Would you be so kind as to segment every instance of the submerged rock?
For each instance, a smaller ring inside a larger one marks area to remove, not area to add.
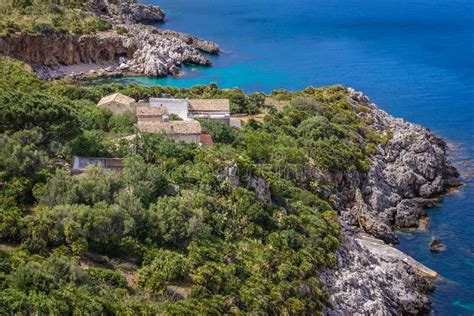
[[[442,244],[440,240],[435,238],[433,238],[430,243],[430,251],[435,252],[441,252],[446,250],[448,248],[443,244]]]

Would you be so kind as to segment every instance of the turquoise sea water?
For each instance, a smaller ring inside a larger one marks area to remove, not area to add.
[[[249,91],[269,91],[276,88],[301,89],[309,85],[318,86],[339,83],[364,91],[376,103],[391,114],[428,127],[455,145],[452,156],[467,173],[474,158],[474,2],[469,0],[330,0],[148,0],[143,2],[160,4],[167,12],[167,20],[163,27],[190,33],[219,43],[224,51],[220,56],[211,56],[214,68],[187,67],[185,76],[181,78],[152,79],[139,77],[124,80],[150,85],[188,86],[216,82],[222,87],[239,87]],[[400,248],[444,276],[432,296],[436,315],[474,315],[474,180],[467,177],[465,186],[458,192],[448,195],[438,207],[429,211],[431,218],[427,233],[402,234]],[[432,236],[437,236],[447,245],[448,251],[436,254],[430,253],[428,244]]]

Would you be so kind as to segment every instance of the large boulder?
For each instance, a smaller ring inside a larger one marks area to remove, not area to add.
[[[268,182],[264,179],[260,177],[254,176],[252,177],[251,177],[249,182],[248,187],[254,191],[257,197],[263,204],[267,206],[271,204],[271,197],[270,186]]]
[[[239,170],[238,165],[234,162],[230,162],[225,164],[224,168],[220,171],[218,176],[219,180],[225,183],[231,187],[238,187],[240,184],[239,174]]]

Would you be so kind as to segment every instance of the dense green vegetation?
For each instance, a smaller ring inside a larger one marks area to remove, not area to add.
[[[0,3],[0,38],[16,32],[24,32],[34,34],[51,34],[55,33],[66,34],[89,34],[110,29],[112,24],[105,19],[101,19],[93,15],[87,7],[88,1],[84,0],[2,0]]]
[[[328,203],[326,194],[333,184],[321,184],[311,175],[315,168],[331,172],[356,170],[365,171],[370,148],[383,141],[356,113],[368,108],[355,108],[346,100],[347,92],[343,87],[309,88],[299,93],[275,92],[272,97],[290,102],[283,111],[269,110],[263,122],[250,121],[242,130],[234,130],[215,122],[203,121],[203,126],[214,137],[215,146],[207,149],[166,139],[160,135],[144,134],[130,141],[120,138],[133,131],[133,120],[96,107],[95,103],[104,95],[118,90],[139,100],[164,93],[180,97],[229,97],[235,106],[261,108],[265,97],[260,94],[247,96],[238,90],[220,90],[214,85],[186,89],[112,85],[84,86],[39,82],[19,64],[0,59],[0,242],[0,314],[213,314],[236,313],[267,314],[318,314],[327,303],[327,295],[318,280],[318,270],[334,266],[339,232],[337,216]],[[64,169],[60,159],[69,159],[74,155],[126,157],[123,173],[104,173],[98,168],[91,168],[81,176],[71,176]],[[271,201],[260,199],[248,184],[259,178],[269,185]],[[225,181],[225,169],[230,166],[237,167],[238,186],[234,181]]]

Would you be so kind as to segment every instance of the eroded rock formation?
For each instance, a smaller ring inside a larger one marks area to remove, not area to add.
[[[371,252],[356,239],[361,234],[368,234],[391,244],[398,243],[398,238],[393,232],[393,226],[404,228],[418,226],[420,218],[425,214],[425,208],[434,206],[439,195],[445,193],[447,189],[459,185],[459,174],[447,158],[446,143],[427,129],[394,117],[381,110],[364,95],[350,89],[348,99],[354,106],[363,105],[368,107],[372,110],[360,114],[380,133],[390,136],[386,146],[380,146],[372,159],[370,171],[365,175],[350,173],[340,175],[340,185],[345,189],[332,192],[331,201],[340,214],[343,230],[340,248],[337,252],[337,269],[323,272],[321,279],[326,285],[331,295],[330,299],[333,306],[324,312],[329,315],[371,315],[426,314],[430,308],[430,301],[426,294],[432,288],[429,282],[419,276],[403,259],[391,257]]]
[[[127,37],[113,34],[87,35],[42,35],[20,34],[14,34],[4,40],[3,54],[23,60],[34,65],[42,65],[48,67],[53,67],[61,65],[72,65],[82,63],[113,63],[117,61],[121,58],[130,58],[137,49],[137,44],[130,41],[127,42]]]
[[[428,314],[431,304],[426,294],[433,288],[428,281],[418,275],[409,264],[400,259],[387,256],[374,254],[362,245],[350,234],[345,232],[340,240],[340,248],[337,254],[337,266],[335,270],[324,271],[319,277],[331,294],[330,300],[333,306],[325,311],[325,315],[413,315]]]
[[[349,100],[356,106],[360,104],[370,107],[371,111],[359,114],[368,122],[372,122],[371,126],[380,133],[391,136],[385,146],[379,146],[377,154],[372,157],[371,168],[360,187],[361,193],[351,209],[341,212],[343,218],[352,225],[357,218],[365,224],[359,225],[368,233],[389,243],[397,243],[398,239],[392,232],[391,226],[396,226],[401,228],[416,227],[421,216],[425,215],[424,208],[435,204],[439,195],[445,193],[448,188],[459,185],[459,174],[447,158],[446,143],[427,129],[422,127],[391,116],[378,108],[360,93],[351,90]]]
[[[91,0],[91,6],[97,15],[103,15],[111,17],[116,21],[124,23],[155,23],[164,21],[165,17],[165,12],[158,6],[141,4],[134,0],[122,0],[118,1],[110,0]]]
[[[27,34],[14,34],[0,41],[0,53],[22,60],[30,64],[41,79],[55,79],[69,75],[74,78],[79,79],[89,76],[97,77],[106,76],[115,76],[125,73],[141,74],[156,77],[171,74],[179,74],[182,64],[192,64],[210,66],[211,62],[201,52],[214,54],[219,52],[219,46],[214,43],[196,38],[187,34],[155,28],[141,23],[161,22],[164,18],[164,13],[159,7],[139,4],[136,0],[119,1],[103,0],[94,0],[91,4],[91,10],[102,17],[110,20],[116,29],[121,29],[120,35],[115,30],[92,35]],[[79,70],[72,70],[66,66],[83,65]]]

